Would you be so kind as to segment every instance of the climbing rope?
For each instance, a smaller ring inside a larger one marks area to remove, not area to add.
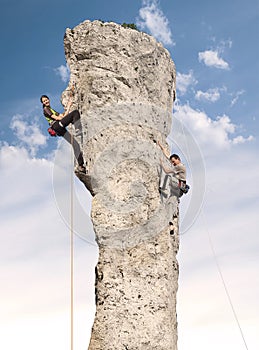
[[[208,238],[208,239],[212,253],[219,275],[224,288],[224,290],[231,308],[235,321],[237,325],[246,350],[248,350],[248,348],[239,320],[236,312],[229,292],[222,272],[217,257],[213,244],[210,233],[209,232],[207,223],[203,209],[201,211],[203,217],[204,225]],[[189,151],[188,143],[186,137],[186,136],[182,122],[180,122],[186,150],[188,160],[190,160],[191,159]],[[176,98],[175,104],[177,107],[179,106],[178,101]]]
[[[71,150],[71,165],[70,188],[70,349],[73,350],[74,344],[74,157],[73,146],[74,138],[73,134],[72,125],[69,127],[71,139],[70,138]],[[74,93],[75,87],[73,83],[69,93],[69,103]]]
[[[71,350],[73,350],[74,338],[74,175],[73,168],[74,162],[73,147],[71,147],[71,168],[70,187],[70,197],[71,195],[70,202],[70,332]],[[72,126],[71,129],[71,146],[73,145],[73,139]]]
[[[206,222],[204,211],[202,210],[203,219],[205,228],[206,228],[206,232],[208,237],[208,239],[213,256],[215,263],[221,279],[226,295],[232,311],[234,318],[236,322],[243,341],[245,348],[248,350],[248,348],[239,320],[236,312],[229,292],[218,260],[210,234],[208,229],[207,220]]]

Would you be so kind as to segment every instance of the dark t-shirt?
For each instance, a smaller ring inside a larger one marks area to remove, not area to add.
[[[60,114],[53,109],[49,107],[44,106],[46,107],[43,108],[43,112],[45,117],[50,124],[52,122],[56,120],[51,117],[53,114],[57,116]]]

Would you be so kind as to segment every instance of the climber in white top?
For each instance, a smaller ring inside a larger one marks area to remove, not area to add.
[[[158,140],[157,143],[161,149],[165,156],[170,162],[172,165],[172,167],[169,167],[165,166],[161,158],[160,163],[163,170],[166,174],[171,174],[175,177],[180,181],[186,183],[186,168],[185,166],[181,161],[180,157],[176,154],[169,155],[169,154],[165,148],[165,146],[164,148]]]
[[[171,166],[167,166],[164,164],[162,159],[160,159],[161,170],[160,181],[159,191],[162,197],[161,198],[169,208],[168,212],[170,220],[169,225],[170,235],[174,234],[175,230],[175,227],[173,223],[173,219],[175,210],[175,205],[174,198],[177,197],[179,203],[179,199],[183,194],[188,192],[189,187],[186,183],[186,169],[184,164],[182,164],[180,157],[176,154],[170,154],[166,148],[162,146],[160,142],[156,140],[156,142],[161,149],[164,155],[170,163]]]

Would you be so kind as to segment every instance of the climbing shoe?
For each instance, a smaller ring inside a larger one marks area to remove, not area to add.
[[[78,172],[86,173],[86,169],[85,166],[81,165],[78,165],[76,169],[74,170]]]

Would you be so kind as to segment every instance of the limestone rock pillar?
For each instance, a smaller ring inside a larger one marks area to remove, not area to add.
[[[133,29],[124,28],[118,24],[86,21],[72,29],[67,29],[64,40],[67,60],[71,72],[69,86],[75,85],[75,103],[81,114],[83,129],[83,152],[87,165],[88,175],[82,179],[93,195],[91,215],[99,248],[99,259],[96,269],[96,314],[89,347],[90,350],[153,350],[177,350],[176,298],[178,275],[178,267],[176,256],[178,249],[178,232],[170,236],[168,222],[174,220],[177,227],[178,213],[178,203],[176,199],[171,202],[174,214],[162,201],[158,190],[160,170],[159,163],[163,153],[153,141],[158,139],[165,144],[165,140],[170,131],[175,83],[175,67],[167,50],[151,36]]]

